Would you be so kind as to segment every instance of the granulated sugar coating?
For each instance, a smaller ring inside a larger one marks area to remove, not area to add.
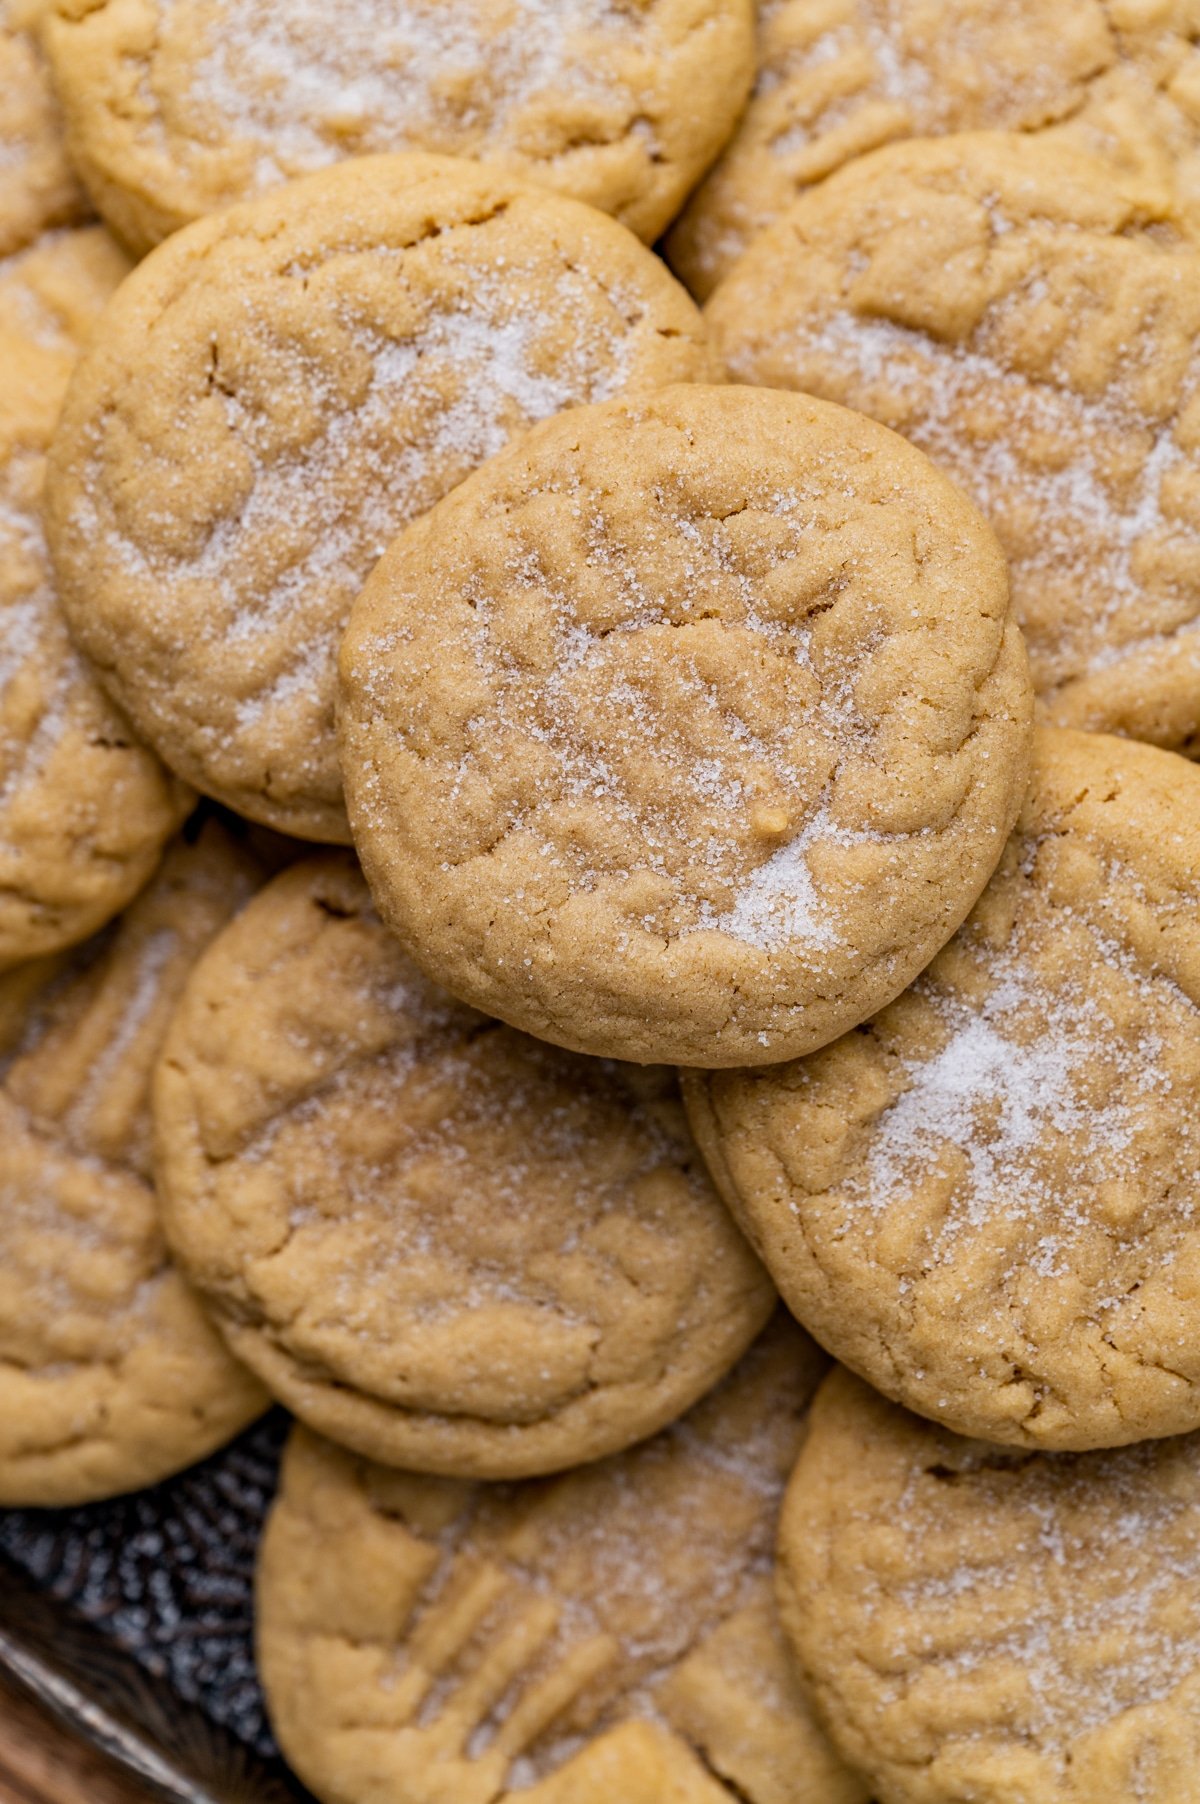
[[[87,213],[85,196],[67,158],[60,119],[47,70],[37,47],[34,30],[49,0],[0,0],[0,258],[26,247],[44,230],[81,221]]]
[[[361,874],[348,854],[328,854],[280,875],[215,943],[192,978],[165,1048],[154,1094],[158,1167],[166,1229],[178,1259],[204,1292],[230,1345],[305,1422],[375,1458],[458,1475],[508,1478],[557,1469],[625,1447],[676,1417],[735,1363],[771,1312],[775,1292],[713,1190],[685,1123],[673,1072],[583,1060],[484,1019],[427,982],[377,921]]]
[[[194,844],[175,842],[154,879],[117,925],[70,955],[26,963],[0,977],[0,1503],[33,1506],[81,1503],[153,1483],[213,1451],[265,1407],[264,1393],[228,1355],[183,1279],[168,1262],[150,1172],[148,1086],[156,1053],[188,971],[204,944],[251,892],[258,873],[212,824]]]
[[[707,315],[716,342],[738,379],[813,392],[865,411],[913,440],[971,495],[994,528],[1009,559],[1014,609],[1024,630],[1045,716],[1059,724],[1118,732],[1191,753],[1200,744],[1200,255],[1153,239],[1138,200],[1094,160],[1025,137],[982,134],[891,147],[855,164],[803,199],[752,250],[714,296]]]
[[[0,261],[0,970],[80,941],[108,921],[150,877],[165,842],[190,806],[190,794],[140,745],[70,643],[56,596],[42,529],[42,492],[47,448],[71,368],[91,327],[129,265],[106,231],[95,229],[48,234],[24,252]]]
[[[391,536],[526,425],[573,404],[709,372],[699,315],[660,263],[620,226],[592,210],[464,161],[410,156],[347,163],[179,233],[127,281],[72,385],[56,441],[49,488],[52,545],[71,628],[137,726],[181,775],[240,812],[296,836],[335,841],[348,838],[333,738],[334,651],[353,598]]]
[[[1099,1454],[1022,1454],[960,1439],[889,1404],[845,1371],[837,1370],[822,1384],[783,1510],[779,1546],[782,1619],[817,1708],[837,1744],[887,1804],[961,1804],[962,1799],[1036,1800],[1036,1804],[1193,1804],[1200,1761],[1200,1434]]]
[[[667,237],[668,258],[695,295],[705,298],[749,245],[804,192],[849,162],[893,140],[990,129],[1032,132],[1091,151],[1136,184],[1155,211],[1200,217],[1200,18],[1191,0],[913,0],[763,0],[759,7],[757,79],[732,140]]]
[[[822,1364],[811,1343],[781,1315],[718,1390],[675,1425],[635,1450],[547,1482],[485,1487],[455,1484],[366,1464],[298,1429],[285,1456],[281,1492],[267,1529],[258,1576],[259,1658],[273,1725],[298,1774],[331,1804],[372,1796],[460,1804],[577,1804],[602,1798],[628,1804],[811,1804],[862,1804],[866,1791],[831,1754],[789,1672],[771,1601],[770,1565],[777,1509]]]
[[[412,150],[481,158],[610,212],[648,242],[657,237],[728,137],[752,80],[754,54],[752,0],[360,0],[331,8],[320,0],[151,0],[134,7],[117,0],[59,0],[44,35],[66,111],[71,150],[99,208],[132,247],[144,251],[178,227],[241,198],[351,156]]]
[[[476,1006],[561,1045],[607,1056],[711,1066],[773,1062],[821,1044],[898,993],[959,925],[997,861],[1024,787],[1030,698],[1023,649],[1008,619],[1005,574],[993,540],[966,501],[908,444],[839,408],[766,390],[678,386],[642,401],[581,409],[539,428],[479,472],[395,542],[358,601],[342,651],[342,755],[355,838],[382,914],[428,972]]]
[[[1115,1445],[1200,1427],[1200,1334],[1193,1297],[1200,1264],[1200,1005],[1200,771],[1173,755],[1103,736],[1046,730],[1038,737],[1032,791],[1001,865],[965,926],[909,991],[873,1020],[811,1058],[768,1072],[689,1076],[685,1091],[693,1126],[714,1174],[796,1314],[830,1350],[892,1397],[961,1432],[1031,1446],[1081,1448]]]

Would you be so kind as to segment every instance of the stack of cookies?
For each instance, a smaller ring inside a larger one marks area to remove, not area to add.
[[[1195,1804],[1200,1797],[1200,886],[1200,377],[1200,12],[1179,0],[769,0],[527,0],[0,0],[0,1503],[58,1507],[150,1484],[215,1450],[275,1400],[296,1417],[258,1569],[259,1667],[280,1745],[318,1799],[341,1804]]]

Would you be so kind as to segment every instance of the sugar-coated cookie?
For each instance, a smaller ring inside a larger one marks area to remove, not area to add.
[[[1200,17],[1191,0],[890,0],[759,0],[756,87],[731,142],[667,236],[668,258],[695,295],[706,297],[750,244],[806,190],[857,157],[898,139],[991,129],[1033,132],[1101,154],[1112,168],[1133,179],[1156,211],[1182,210],[1194,223],[1200,215]]]
[[[711,1066],[777,1061],[830,1039],[901,990],[961,922],[998,858],[1024,789],[1030,701],[1024,651],[1008,616],[1006,575],[993,538],[964,498],[910,445],[842,409],[778,392],[693,385],[564,414],[507,449],[394,542],[357,602],[341,655],[340,740],[354,835],[381,913],[431,975],[474,1005],[556,1043],[607,1056]]]
[[[37,44],[36,28],[49,0],[0,0],[0,259],[25,247],[46,229],[80,222],[87,213],[86,198],[67,158],[61,120],[46,67]]]
[[[165,842],[190,806],[191,796],[134,737],[70,641],[57,599],[42,530],[42,493],[46,451],[72,365],[106,301],[129,265],[102,227],[48,234],[23,252],[0,262],[0,970],[82,940],[115,914],[151,875]]]
[[[716,340],[737,379],[799,389],[861,409],[911,438],[972,496],[995,529],[1009,559],[1015,612],[1025,632],[1044,713],[1056,723],[1124,733],[1189,753],[1200,745],[1200,253],[1156,242],[1134,195],[1093,159],[1014,134],[982,134],[897,145],[861,160],[814,190],[758,241],[713,297],[707,315]]]
[[[827,1348],[897,1400],[964,1433],[1030,1446],[1087,1449],[1200,1427],[1200,1330],[1195,1303],[1200,1242],[1200,770],[1172,754],[1104,736],[1048,730],[1039,735],[1031,790],[1004,859],[965,926],[911,989],[873,1020],[811,1058],[770,1071],[688,1076],[689,1116],[715,1176],[795,1312]]]
[[[72,630],[145,737],[183,777],[240,812],[302,839],[348,839],[332,733],[336,642],[356,592],[394,533],[530,422],[579,402],[709,372],[699,314],[659,261],[605,214],[464,160],[411,155],[349,162],[179,232],[127,280],[71,386],[53,454],[49,492],[53,551]]]
[[[735,1363],[770,1314],[775,1292],[712,1188],[685,1123],[673,1072],[584,1060],[485,1019],[428,983],[381,926],[353,858],[333,852],[278,876],[212,945],[192,976],[167,1039],[155,1087],[157,1164],[168,1236],[234,1350],[306,1423],[376,1459],[457,1475],[503,1478],[555,1470],[623,1448],[675,1418]]]
[[[483,158],[610,212],[648,242],[658,236],[730,134],[753,77],[753,0],[407,0],[378,0],[330,8],[319,0],[56,0],[45,30],[74,157],[98,207],[131,246],[142,251],[195,218],[256,192],[350,156],[412,150]]]
[[[820,1715],[843,1754],[865,1773],[877,1804],[1172,1804],[1195,1804],[1200,1744],[1200,1434],[1099,1453],[1030,1455],[959,1438],[890,1404],[849,1373],[835,1369],[817,1392],[805,1441],[784,1504],[779,1543],[779,1594],[783,1623]]]
[[[298,1429],[285,1455],[281,1488],[263,1543],[257,1584],[258,1658],[274,1727],[289,1760],[325,1804],[361,1804],[367,1798],[417,1804],[525,1804],[862,1804],[866,1791],[836,1759],[816,1729],[787,1665],[767,1576],[779,1497],[802,1433],[804,1411],[822,1367],[809,1341],[781,1318],[719,1389],[676,1425],[635,1450],[553,1480],[492,1487],[450,1483],[367,1464]]]
[[[265,1407],[265,1394],[225,1350],[194,1295],[167,1260],[151,1177],[148,1089],[155,1056],[188,970],[206,942],[254,888],[256,870],[214,823],[193,842],[176,841],[157,875],[121,921],[77,951],[19,966],[0,976],[0,1504],[55,1506],[82,1502],[154,1483],[214,1450]]]

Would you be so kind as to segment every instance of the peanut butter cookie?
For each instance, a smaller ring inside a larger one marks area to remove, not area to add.
[[[753,240],[809,188],[852,160],[893,140],[992,129],[1046,133],[1104,156],[1110,166],[1135,179],[1150,205],[1200,217],[1200,13],[1191,0],[759,0],[758,69],[754,92],[730,144],[667,236],[668,257],[694,294],[706,298]]]
[[[25,252],[0,262],[0,970],[80,941],[117,913],[151,875],[164,843],[190,807],[190,795],[135,738],[71,643],[57,601],[42,530],[41,502],[46,451],[72,365],[98,314],[129,265],[107,232],[96,228],[48,235]]]
[[[1039,737],[1032,788],[1003,861],[965,927],[908,992],[872,1021],[810,1059],[774,1070],[688,1077],[686,1093],[692,1124],[720,1185],[801,1321],[835,1354],[897,1400],[962,1432],[1029,1446],[1080,1448],[1113,1445],[1200,1427],[1200,1333],[1194,1299],[1200,1264],[1200,1168],[1194,1128],[1200,1099],[1200,770],[1171,754],[1103,736],[1047,731]]]
[[[187,1285],[167,1262],[150,1175],[149,1079],[155,1056],[187,971],[206,942],[253,888],[254,871],[213,824],[193,843],[175,842],[155,879],[118,924],[71,954],[24,964],[0,977],[0,1504],[54,1506],[82,1502],[153,1483],[212,1451],[265,1407],[264,1393],[226,1351]]]
[[[1194,1804],[1200,1747],[1200,1434],[1100,1454],[1023,1454],[962,1439],[892,1406],[850,1374],[836,1369],[821,1386],[783,1512],[779,1547],[782,1620],[822,1718],[841,1751],[868,1776],[879,1804],[1035,1804]]]
[[[182,225],[253,193],[351,156],[410,150],[480,157],[610,212],[648,242],[658,236],[730,134],[752,81],[753,50],[752,0],[379,0],[334,8],[307,0],[58,0],[44,32],[66,111],[71,150],[100,210],[133,248],[143,251]]]
[[[381,913],[428,972],[466,1000],[550,1041],[600,1055],[711,1066],[774,1062],[828,1041],[902,989],[960,923],[998,859],[1025,785],[1030,699],[1023,647],[1008,617],[1005,571],[993,539],[965,499],[904,441],[836,407],[767,390],[681,385],[635,402],[598,405],[546,423],[500,455],[394,543],[359,598],[342,651],[342,753],[355,837]]]
[[[71,386],[54,450],[49,491],[53,551],[72,630],[138,728],[180,775],[241,813],[304,839],[348,839],[332,726],[336,647],[354,596],[392,535],[529,423],[576,403],[709,371],[699,314],[659,261],[619,225],[596,211],[463,160],[414,156],[355,160],[182,231],[128,279]]]
[[[67,158],[59,112],[34,32],[49,0],[0,0],[0,259],[28,246],[45,229],[79,222],[87,215],[87,201]]]
[[[710,326],[736,377],[819,394],[874,415],[918,444],[977,501],[1009,555],[1015,613],[1024,629],[1044,714],[1059,724],[1118,732],[1191,753],[1200,747],[1200,253],[1165,247],[1146,234],[1137,201],[1098,162],[1031,138],[982,134],[894,146],[862,160],[808,195],[751,250],[709,303]]]
[[[378,923],[362,876],[348,854],[328,854],[277,877],[212,947],[193,975],[167,1040],[154,1092],[158,1165],[168,1237],[233,1348],[304,1421],[376,1459],[457,1475],[506,1477],[545,1472],[618,1450],[669,1422],[726,1373],[770,1315],[775,1293],[711,1187],[682,1115],[673,1073],[591,1062],[528,1039],[435,991]]]
[[[860,1804],[866,1793],[822,1741],[789,1670],[773,1612],[767,1570],[779,1497],[803,1430],[803,1414],[822,1367],[806,1337],[780,1319],[720,1388],[681,1422],[637,1449],[553,1481],[481,1488],[371,1466],[297,1429],[285,1457],[281,1491],[265,1534],[258,1579],[258,1655],[273,1722],[288,1757],[325,1804],[500,1804],[731,1804]]]

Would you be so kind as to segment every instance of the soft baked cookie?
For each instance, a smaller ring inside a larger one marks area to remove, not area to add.
[[[709,303],[709,326],[735,377],[824,395],[875,416],[919,445],[974,498],[997,532],[1010,562],[1014,608],[1025,632],[1045,716],[1061,724],[1119,732],[1191,753],[1200,746],[1200,253],[1165,247],[1139,229],[1145,219],[1132,195],[1093,159],[1010,134],[981,134],[893,146],[848,168],[812,192],[754,246]]]
[[[252,891],[256,871],[213,823],[194,842],[176,841],[154,880],[119,923],[78,951],[16,967],[0,977],[0,1504],[64,1506],[151,1484],[212,1451],[266,1406],[258,1384],[228,1354],[187,1285],[167,1261],[150,1174],[149,1082],[155,1055],[188,971],[204,944]]]
[[[135,738],[71,644],[59,609],[42,532],[41,507],[45,455],[71,367],[98,314],[129,265],[113,240],[99,227],[48,235],[17,256],[0,262],[0,969],[81,940],[111,918],[148,879],[168,838],[190,806],[190,795]]]
[[[806,1440],[785,1499],[779,1542],[779,1596],[785,1627],[819,1711],[841,1751],[867,1774],[880,1804],[1195,1804],[1200,1741],[1200,1435],[1150,1442],[1109,1453],[1024,1455],[962,1439],[896,1408],[847,1372],[835,1369],[818,1391]]]
[[[409,150],[482,158],[608,211],[649,242],[661,232],[730,134],[753,77],[753,0],[422,0],[383,0],[331,9],[313,0],[59,0],[44,32],[66,114],[71,151],[98,207],[133,248],[144,250],[189,221],[258,191],[348,157]]]
[[[820,1737],[790,1674],[772,1606],[768,1566],[778,1504],[822,1365],[809,1340],[780,1317],[721,1387],[678,1424],[635,1450],[548,1482],[481,1488],[368,1465],[298,1429],[285,1454],[281,1490],[264,1536],[257,1585],[258,1655],[272,1720],[287,1757],[326,1804],[495,1804],[502,1798],[550,1804],[859,1804],[866,1795]]]
[[[775,1292],[712,1188],[684,1121],[673,1073],[583,1060],[491,1022],[428,984],[378,921],[361,874],[349,854],[327,854],[280,875],[216,942],[193,974],[165,1046],[155,1088],[157,1165],[168,1237],[235,1352],[308,1424],[376,1459],[457,1475],[507,1478],[554,1470],[622,1448],[674,1419],[731,1367],[771,1313]]]
[[[48,73],[36,43],[35,28],[49,0],[0,0],[0,258],[23,248],[47,228],[79,222],[87,213],[86,199],[67,158],[60,117]]]
[[[598,212],[464,160],[412,156],[350,162],[193,226],[162,247],[125,284],[71,387],[55,445],[49,494],[53,550],[72,629],[138,727],[178,773],[238,811],[303,839],[348,840],[333,734],[334,652],[354,595],[392,535],[527,424],[578,402],[708,373],[709,360],[697,311],[659,261],[620,226]]]
[[[1030,690],[1019,633],[1008,622],[1006,574],[993,539],[964,498],[906,443],[840,408],[765,390],[680,385],[639,402],[602,404],[547,423],[494,460],[395,541],[357,602],[341,654],[341,745],[354,835],[381,912],[429,973],[476,1006],[554,1042],[601,1055],[712,1066],[778,1061],[830,1039],[904,987],[961,922],[998,858],[1024,789]]]
[[[695,295],[706,297],[753,240],[809,188],[853,159],[896,139],[988,129],[1043,131],[1096,153],[1137,183],[1151,206],[1200,216],[1200,28],[1195,0],[884,0],[759,0],[757,84],[732,141],[667,236],[667,257]]]
[[[1200,1334],[1194,1296],[1200,1270],[1200,1163],[1194,1143],[1200,1079],[1200,770],[1171,754],[1103,736],[1048,730],[1039,735],[1031,791],[999,869],[963,929],[906,994],[873,1020],[809,1059],[767,1072],[691,1074],[684,1085],[691,1121],[717,1180],[797,1315],[832,1352],[898,1400],[965,1433],[1032,1446],[1089,1448],[1200,1427]]]

